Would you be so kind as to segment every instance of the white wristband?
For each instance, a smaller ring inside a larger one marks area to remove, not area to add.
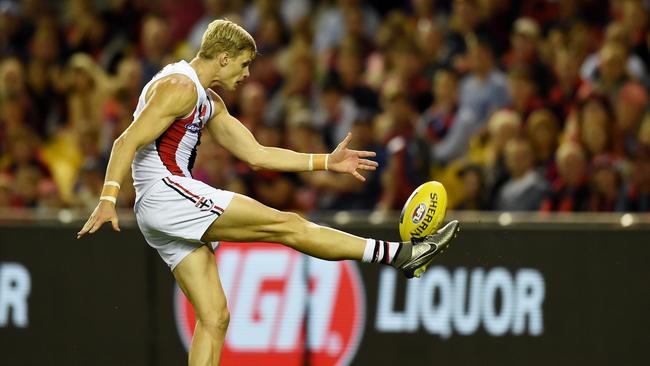
[[[325,157],[325,169],[327,172],[328,168],[328,162],[329,154],[326,154]]]
[[[113,186],[118,188],[119,189],[121,188],[120,184],[118,182],[114,181],[107,181],[103,184],[106,186]]]
[[[116,197],[110,196],[102,196],[98,199],[101,201],[108,201],[114,203],[112,204],[116,204]]]
[[[309,154],[308,169],[308,171],[313,171],[313,154]]]

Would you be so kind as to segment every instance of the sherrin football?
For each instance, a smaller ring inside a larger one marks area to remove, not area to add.
[[[406,202],[402,210],[399,223],[399,230],[402,241],[410,241],[413,237],[420,238],[431,234],[441,226],[445,217],[447,206],[447,194],[445,188],[440,182],[434,181],[429,181],[419,186],[411,195]]]

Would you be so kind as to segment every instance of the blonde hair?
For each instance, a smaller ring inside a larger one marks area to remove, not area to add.
[[[256,44],[252,36],[240,26],[235,23],[225,19],[218,19],[211,22],[203,35],[201,45],[198,54],[199,58],[212,59],[222,52],[228,52],[233,57],[237,57],[241,52],[246,50],[250,51],[255,55],[257,52]]]
[[[521,119],[518,113],[512,110],[505,109],[501,109],[493,113],[488,122],[488,131],[490,135],[496,135],[501,128],[505,126],[511,127],[517,129],[522,125]]]

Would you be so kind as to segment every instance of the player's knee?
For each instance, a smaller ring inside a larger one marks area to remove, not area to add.
[[[221,334],[225,334],[229,324],[230,320],[230,314],[226,306],[223,306],[218,309],[214,309],[204,312],[200,314],[197,314],[198,320],[207,330],[211,332],[215,332]]]

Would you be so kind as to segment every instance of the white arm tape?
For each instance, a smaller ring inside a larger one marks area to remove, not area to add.
[[[107,181],[103,184],[106,186],[113,186],[118,188],[119,189],[121,188],[120,184],[118,182],[114,181]]]
[[[313,154],[309,154],[308,171],[313,171]]]
[[[102,200],[112,202],[114,204],[116,204],[116,197],[110,196],[101,196],[99,199],[101,202]]]

